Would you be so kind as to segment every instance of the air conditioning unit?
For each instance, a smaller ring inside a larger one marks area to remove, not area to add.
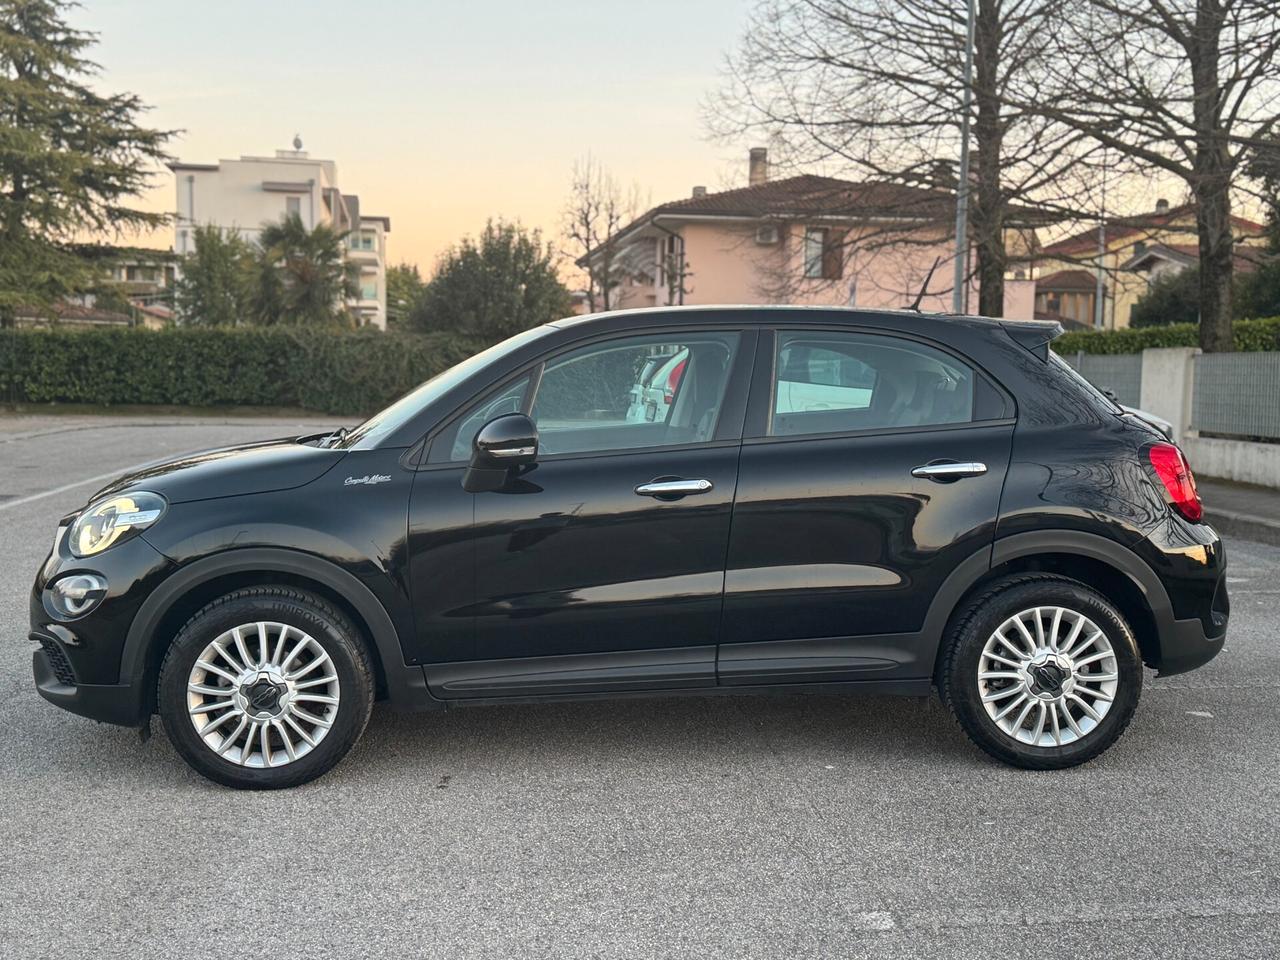
[[[757,228],[755,236],[755,241],[757,245],[774,245],[778,243],[780,238],[779,228],[776,225],[768,224]]]

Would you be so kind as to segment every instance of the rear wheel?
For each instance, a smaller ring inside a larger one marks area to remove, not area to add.
[[[1049,574],[1026,574],[998,580],[970,602],[955,621],[942,665],[939,691],[969,737],[986,752],[1010,764],[1035,769],[1063,768],[1086,762],[1104,751],[1121,736],[1135,712],[1142,683],[1142,665],[1131,629],[1114,605],[1098,592],[1080,582]]]
[[[167,735],[184,759],[202,775],[231,787],[269,790],[293,786],[315,779],[336,764],[357,740],[368,720],[373,698],[373,678],[368,656],[355,628],[342,614],[319,596],[287,587],[257,587],[238,590],[207,605],[186,624],[167,653],[160,675],[158,702]]]

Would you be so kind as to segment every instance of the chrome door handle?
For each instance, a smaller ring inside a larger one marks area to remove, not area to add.
[[[988,468],[983,462],[934,462],[922,466],[918,466],[911,470],[911,476],[942,482],[969,477],[980,476],[986,473]]]
[[[635,486],[634,491],[637,495],[660,497],[673,497],[705,493],[713,489],[713,483],[706,479],[679,479],[677,480],[657,480]]]

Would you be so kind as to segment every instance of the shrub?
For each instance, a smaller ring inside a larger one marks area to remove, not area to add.
[[[1199,330],[1197,324],[1183,323],[1137,329],[1133,328],[1111,331],[1077,331],[1065,334],[1053,341],[1053,349],[1060,354],[1072,354],[1078,352],[1093,354],[1129,354],[1152,348],[1175,347],[1195,347],[1199,345]],[[1233,326],[1236,351],[1280,351],[1280,317],[1274,318],[1236,321]]]
[[[152,404],[203,406],[239,405],[300,407],[335,414],[368,414],[486,345],[451,334],[387,334],[374,331],[335,333],[279,328],[198,329],[178,328],[160,331],[116,329],[80,330],[0,330],[0,399],[15,403]]]

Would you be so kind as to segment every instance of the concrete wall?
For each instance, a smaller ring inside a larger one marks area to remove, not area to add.
[[[1194,358],[1200,351],[1196,348],[1165,348],[1142,351],[1141,408],[1166,419],[1174,426],[1175,435],[1197,475],[1280,488],[1280,444],[1204,437],[1190,427],[1194,386]]]

